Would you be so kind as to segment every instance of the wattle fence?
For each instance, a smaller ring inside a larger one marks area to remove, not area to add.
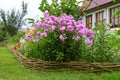
[[[37,59],[28,59],[25,57],[20,53],[14,49],[9,47],[8,45],[7,47],[8,49],[12,51],[15,56],[20,62],[21,63],[27,67],[28,68],[34,70],[40,70],[44,71],[51,70],[55,70],[60,71],[65,70],[74,71],[72,70],[79,71],[91,72],[95,72],[108,71],[108,72],[115,71],[120,71],[120,63],[112,63],[108,62],[102,63],[97,63],[81,62],[62,62],[58,63],[60,62],[55,62],[45,61]]]

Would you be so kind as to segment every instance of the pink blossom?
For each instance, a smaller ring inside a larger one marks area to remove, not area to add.
[[[86,36],[87,32],[87,30],[88,29],[84,28],[80,30],[79,29],[78,34],[80,34],[82,36]]]
[[[66,35],[67,34],[63,34],[62,36],[62,33],[59,37],[60,40],[63,41],[67,38]]]
[[[93,41],[88,39],[86,39],[85,41],[85,45],[86,44],[91,46],[93,43]]]
[[[48,24],[53,25],[54,23],[54,21],[50,20],[49,19]]]
[[[44,15],[45,17],[49,17],[49,12],[45,12]]]
[[[71,26],[71,25],[67,27],[67,30],[71,32],[75,31],[74,30],[74,26]]]
[[[80,40],[80,37],[78,36],[73,36],[73,39],[76,41]]]
[[[83,21],[82,20],[78,20],[79,25],[80,24],[83,24]]]
[[[57,31],[57,35],[58,35],[60,40],[63,41],[67,38],[66,35],[67,37],[66,33],[70,34],[69,33],[69,31],[71,35],[75,35],[70,39],[76,40],[74,41],[78,41],[81,39],[79,38],[84,36],[84,37],[88,39],[85,40],[85,44],[90,45],[92,45],[92,42],[94,38],[94,32],[90,29],[86,28],[83,24],[82,20],[80,20],[76,21],[72,15],[68,15],[64,13],[60,16],[58,17],[51,15],[47,12],[45,12],[44,15],[44,19],[40,22],[34,24],[35,29],[38,31],[40,31],[36,33],[35,36],[32,37],[31,35],[26,35],[25,39],[30,41],[30,40],[35,42],[36,41],[37,41],[43,37],[47,37],[48,33],[55,31]],[[63,34],[58,34],[61,33]],[[40,32],[41,31],[43,32]]]
[[[40,27],[40,23],[34,23],[35,29],[38,29]]]
[[[90,39],[94,39],[94,33],[90,28],[87,33],[88,38]]]
[[[72,20],[68,20],[70,21],[66,24],[68,25],[72,25]]]
[[[31,34],[29,33],[25,36],[24,40],[29,41],[31,41]]]
[[[44,32],[47,33],[48,31],[48,29],[44,29]]]
[[[77,31],[81,30],[85,28],[83,24],[82,25],[81,23],[77,25],[76,23],[76,29]]]
[[[43,32],[42,34],[41,32],[41,36],[46,37],[47,37],[47,33],[45,32]]]
[[[67,27],[64,26],[60,27],[60,31],[63,32],[66,28]]]
[[[56,27],[57,26],[52,26],[51,29],[51,31],[54,31]]]
[[[41,32],[39,31],[35,34],[37,34],[37,36],[41,36]]]

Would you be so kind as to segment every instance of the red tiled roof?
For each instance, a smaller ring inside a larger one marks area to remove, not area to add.
[[[114,0],[93,0],[90,5],[87,9],[88,10],[102,5],[112,2]],[[84,6],[87,4],[85,3],[89,0],[84,0],[83,5]]]

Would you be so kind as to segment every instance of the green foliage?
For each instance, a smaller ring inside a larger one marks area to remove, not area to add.
[[[120,14],[120,9],[117,10],[117,12],[116,10],[112,16],[115,17],[115,16]],[[119,0],[113,0],[114,4],[115,3]]]
[[[113,46],[112,49],[114,49],[119,52],[120,46],[120,30],[115,30],[114,32],[114,36],[115,36],[113,40],[112,45]]]
[[[20,27],[21,29],[22,21],[23,17],[26,15],[27,11],[27,4],[23,2],[22,5],[22,10],[21,14],[18,10],[16,13],[15,9],[13,9],[10,11],[5,12],[4,10],[0,10],[0,14],[3,24],[4,28],[3,26],[4,31],[6,31],[6,33],[7,33],[11,36],[15,35],[17,32]]]
[[[60,16],[62,14],[60,13],[65,13],[69,15],[73,15],[76,20],[78,20],[80,16],[80,6],[81,8],[80,3],[83,1],[71,0],[52,0],[51,3],[51,4],[46,0],[42,0],[40,6],[39,7],[40,11],[44,12],[47,11],[51,14],[50,15]]]
[[[113,17],[115,17],[115,16],[120,14],[120,10],[118,10],[114,12]]]
[[[42,57],[40,53],[39,48],[40,44],[37,42],[38,43],[28,42],[24,43],[26,44],[22,44],[24,45],[20,47],[23,47],[22,50],[20,48],[19,51],[28,58],[32,58],[33,60],[33,58],[42,59]]]
[[[69,35],[67,39],[63,42],[64,41],[59,40],[59,35],[57,34],[60,34],[56,32],[52,32],[48,34],[48,36],[42,39],[38,42],[29,42],[25,43],[26,47],[26,49],[22,50],[20,50],[22,54],[23,53],[26,57],[31,58],[36,58],[49,61],[55,61],[59,62],[66,61],[70,61],[79,60],[80,57],[82,52],[81,51],[80,45],[83,44],[79,41],[77,41],[71,40],[73,34],[71,33],[67,33],[67,35]]]
[[[108,26],[109,25],[107,25],[103,23],[96,23],[96,28],[94,30],[95,34],[95,38],[94,41],[93,46],[86,49],[86,54],[85,52],[83,57],[86,61],[95,62],[112,62],[117,61],[117,58],[120,57],[120,55],[118,55],[115,49],[113,49],[114,44],[117,39],[116,39],[115,35],[112,34]]]
[[[117,0],[113,0],[114,4]]]
[[[20,38],[22,38],[25,34],[25,32],[20,32],[18,33],[12,37],[11,37],[7,40],[5,41],[9,44],[16,44]]]
[[[81,45],[79,41],[77,41],[71,40],[73,34],[71,33],[67,33],[68,37],[67,35],[68,38],[63,42],[64,41],[59,40],[59,36],[58,34],[60,33],[52,32],[54,33],[49,33],[48,36],[49,37],[47,37],[41,41],[40,46],[39,45],[40,52],[42,55],[44,60],[55,61],[70,61],[79,60],[81,52],[80,49],[80,45]]]

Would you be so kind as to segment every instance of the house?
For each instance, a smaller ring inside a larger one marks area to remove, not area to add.
[[[83,24],[87,27],[93,27],[91,28],[95,27],[95,23],[98,22],[102,22],[104,20],[107,24],[111,24],[111,28],[115,28],[119,26],[120,28],[120,15],[118,15],[113,18],[112,17],[112,16],[116,10],[120,9],[120,0],[116,0],[116,2],[113,2],[113,0],[92,0],[90,4],[86,9],[84,12],[88,13],[87,14],[86,16],[83,16]],[[84,6],[85,6],[88,4],[86,3],[91,1],[89,0],[84,0],[83,5]]]

